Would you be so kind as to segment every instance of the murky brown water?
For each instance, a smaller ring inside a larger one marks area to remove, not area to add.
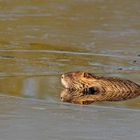
[[[140,98],[135,99],[123,102],[107,103],[100,103],[84,107],[70,104],[64,104],[60,102],[59,95],[62,88],[60,82],[60,74],[68,71],[81,70],[86,71],[105,76],[118,76],[132,80],[140,84],[140,42],[139,38],[140,34],[140,21],[139,17],[140,13],[140,4],[139,0],[115,1],[111,0],[107,1],[99,0],[73,0],[69,1],[59,0],[26,1],[10,0],[1,0],[0,3],[0,94],[0,139],[7,140],[23,140],[32,139],[36,140],[40,139],[61,140],[66,139],[89,140],[96,139],[105,140],[132,139],[139,140],[140,134],[139,135],[140,126],[139,122],[140,108]]]

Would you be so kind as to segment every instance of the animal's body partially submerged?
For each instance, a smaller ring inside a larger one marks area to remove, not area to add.
[[[89,73],[83,72],[68,72],[70,73],[63,74],[61,78],[62,85],[67,89],[67,93],[66,91],[65,94],[62,94],[64,98],[66,95],[70,97],[68,98],[67,96],[67,100],[70,99],[69,102],[79,103],[82,104],[86,104],[98,101],[119,101],[128,99],[133,98],[139,95],[140,95],[140,85],[137,84],[129,80],[119,78],[111,77],[101,77],[93,75]]]

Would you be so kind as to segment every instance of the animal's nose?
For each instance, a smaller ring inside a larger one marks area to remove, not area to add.
[[[61,77],[62,80],[64,77],[64,73]]]

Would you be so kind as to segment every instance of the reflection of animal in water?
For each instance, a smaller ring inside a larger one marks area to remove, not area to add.
[[[61,94],[61,100],[63,101],[76,103],[83,104],[88,104],[93,102],[102,101],[118,101],[130,99],[138,96],[139,94],[140,96],[140,85],[137,84],[129,80],[119,78],[111,77],[101,77],[93,75],[89,73],[83,72],[68,72],[70,73],[63,74],[61,78],[62,85],[66,88]]]
[[[81,104],[88,104],[94,102],[92,98],[88,98],[92,95],[88,95],[88,92],[87,91],[85,92],[86,91],[74,90],[65,89],[61,92],[60,97],[61,101],[66,102],[74,103]]]

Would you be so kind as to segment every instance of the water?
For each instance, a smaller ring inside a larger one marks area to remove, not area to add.
[[[89,106],[82,106],[69,104],[57,103],[48,103],[44,101],[34,100],[28,100],[17,98],[0,96],[0,124],[1,122],[0,133],[1,139],[19,140],[34,139],[50,139],[54,140],[59,139],[63,140],[67,139],[69,140],[73,139],[80,140],[87,140],[98,139],[105,140],[109,138],[114,140],[123,139],[132,139],[134,138],[138,140],[140,135],[139,134],[139,116],[140,110],[123,109],[119,109],[111,107]]]
[[[91,72],[99,75],[110,76],[116,76],[129,79],[140,84],[140,57],[139,38],[140,34],[139,27],[140,2],[137,0],[132,1],[130,0],[124,1],[82,0],[60,1],[62,0],[23,1],[9,0],[5,1],[1,0],[0,3],[0,94],[0,139],[5,140],[23,140],[32,139],[36,140],[41,139],[60,140],[67,139],[86,140],[94,139],[104,140],[133,139],[137,140],[140,136],[139,132],[140,98],[121,102],[110,103],[106,102],[85,106],[61,103],[59,98],[62,87],[60,81],[60,75],[65,72],[79,70]]]

